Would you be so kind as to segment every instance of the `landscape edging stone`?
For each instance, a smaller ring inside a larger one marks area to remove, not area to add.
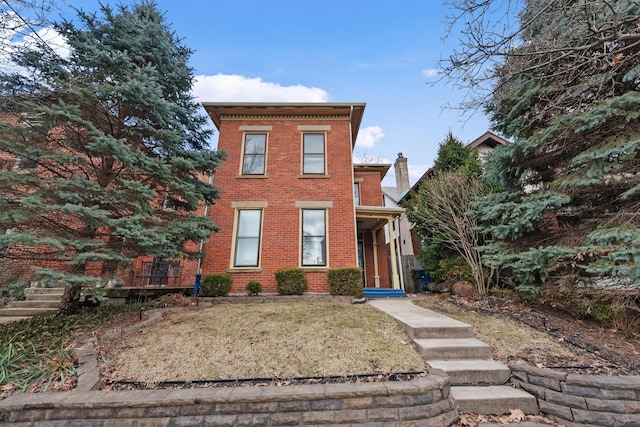
[[[588,421],[590,426],[629,425],[640,425],[640,389],[640,376],[614,376],[570,374],[555,370],[514,363],[511,368],[516,386],[530,392],[535,391],[534,395],[538,401],[540,412],[555,421],[568,426],[581,425]]]

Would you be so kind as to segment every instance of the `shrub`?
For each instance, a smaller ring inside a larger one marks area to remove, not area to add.
[[[344,295],[353,296],[359,298],[363,297],[363,288],[362,269],[355,267],[351,268],[343,268],[329,269],[328,274],[329,290],[331,295]]]
[[[262,290],[261,284],[259,282],[255,281],[249,281],[246,286],[246,290],[247,290],[249,296],[257,296]]]
[[[439,264],[442,272],[440,276],[440,280],[450,280],[455,282],[462,281],[467,281],[471,283],[476,283],[470,266],[460,255],[449,257],[440,260]]]
[[[280,270],[275,273],[275,279],[276,277],[278,291],[280,295],[302,295],[307,287],[307,280],[303,269],[299,268],[294,268],[292,269],[286,269]]]
[[[200,296],[209,296],[213,297],[222,296],[227,296],[231,288],[232,280],[230,276],[226,274],[214,274],[210,275],[207,275],[202,278]]]
[[[0,287],[0,307],[5,306],[14,301],[25,300],[25,289],[27,282],[23,280],[19,280]]]

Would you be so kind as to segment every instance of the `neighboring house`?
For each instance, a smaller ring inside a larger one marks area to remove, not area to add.
[[[305,269],[309,292],[328,292],[327,269],[363,266],[366,286],[400,288],[400,281],[394,256],[390,256],[385,241],[384,226],[389,225],[404,211],[400,207],[384,207],[381,181],[390,165],[354,165],[352,159],[354,146],[365,108],[365,103],[203,103],[219,132],[218,150],[226,152],[226,159],[216,171],[212,183],[221,190],[221,198],[208,208],[208,214],[220,229],[203,246],[202,275],[227,273],[233,278],[232,293],[245,292],[245,285],[252,280],[260,282],[264,292],[277,292],[275,273],[280,269],[299,268]],[[391,253],[396,254],[391,242]]]

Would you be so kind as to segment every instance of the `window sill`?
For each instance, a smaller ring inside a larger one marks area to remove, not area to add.
[[[229,273],[257,273],[262,272],[262,268],[258,267],[231,267],[233,268],[228,268],[227,271]]]
[[[327,174],[301,174],[303,175],[299,175],[298,178],[307,179],[327,179],[331,177]]]
[[[329,270],[329,267],[327,266],[320,266],[316,267],[310,266],[301,266],[300,268],[304,270],[306,272],[325,272]]]
[[[261,175],[255,174],[257,175],[237,175],[236,178],[239,179],[264,179],[268,178],[268,175],[265,174]]]

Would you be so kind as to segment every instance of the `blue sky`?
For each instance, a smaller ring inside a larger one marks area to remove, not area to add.
[[[453,110],[442,110],[445,104],[459,102],[463,94],[442,82],[433,86],[438,59],[446,56],[455,40],[444,43],[446,9],[439,0],[409,0],[394,2],[374,0],[325,0],[321,1],[263,0],[210,1],[204,0],[156,0],[175,32],[194,52],[190,61],[196,77],[194,93],[199,100],[212,102],[243,101],[366,102],[367,105],[354,155],[356,162],[365,158],[392,163],[400,151],[407,156],[412,184],[433,163],[439,143],[449,130],[465,144],[489,130],[488,120],[479,110],[470,119]],[[61,11],[69,15],[69,4],[90,11],[98,8],[98,0],[58,0]],[[384,185],[394,185],[394,177],[391,171]],[[117,1],[103,0],[113,6]]]

